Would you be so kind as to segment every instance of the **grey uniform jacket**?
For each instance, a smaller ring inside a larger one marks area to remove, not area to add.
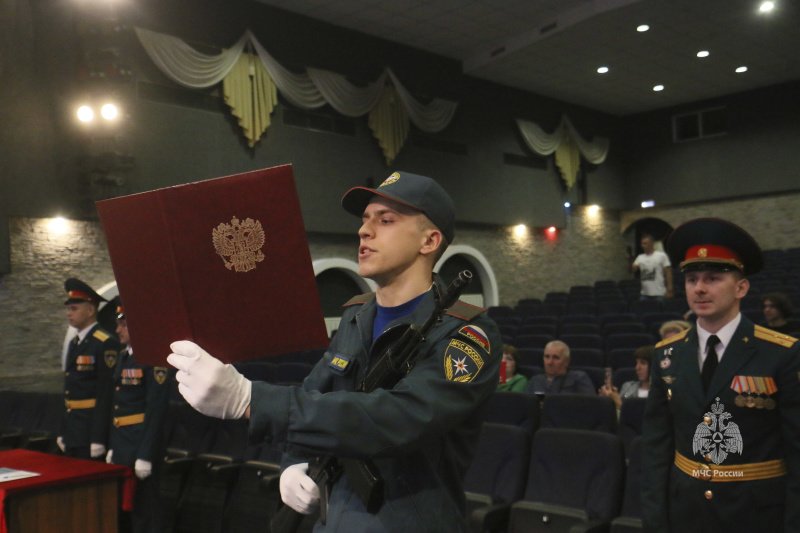
[[[320,455],[373,460],[385,481],[385,501],[377,514],[368,514],[343,474],[331,492],[326,525],[318,523],[314,531],[365,532],[468,532],[462,481],[474,453],[486,403],[497,386],[503,342],[495,325],[484,313],[469,320],[455,315],[475,315],[475,308],[458,302],[422,344],[423,355],[412,371],[391,390],[379,389],[368,394],[353,392],[365,372],[380,354],[370,353],[376,306],[374,294],[350,300],[330,348],[300,387],[283,387],[253,382],[250,427],[250,437],[285,446],[284,465],[306,461],[309,456]],[[388,326],[404,323],[422,324],[434,308],[434,294],[429,290],[414,312]]]

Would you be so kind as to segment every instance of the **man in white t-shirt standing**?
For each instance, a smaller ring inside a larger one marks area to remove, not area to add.
[[[664,252],[655,250],[655,242],[652,236],[646,235],[642,237],[641,244],[644,253],[638,255],[632,266],[633,272],[640,271],[641,287],[641,300],[654,299],[661,301],[665,298],[673,298],[673,284],[670,260]]]

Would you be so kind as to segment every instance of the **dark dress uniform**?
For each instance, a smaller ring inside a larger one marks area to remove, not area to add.
[[[699,358],[700,350],[697,327],[657,344],[643,429],[642,507],[645,531],[686,533],[699,532],[800,532],[800,344],[797,340],[754,324],[742,316],[714,371],[701,373]],[[761,266],[761,250],[744,230],[719,219],[698,219],[676,228],[667,245],[686,271],[703,271],[709,276],[717,272],[755,273]],[[705,298],[701,284],[693,297]],[[711,351],[704,361],[704,369],[709,358],[717,358]],[[703,384],[703,373],[708,377],[707,390]],[[722,301],[731,295],[715,294]]]
[[[422,356],[412,371],[391,390],[380,389],[368,394],[353,392],[369,367],[381,355],[373,351],[372,333],[377,307],[374,295],[365,295],[349,301],[332,344],[301,387],[281,387],[253,382],[250,427],[251,437],[285,445],[284,466],[307,461],[311,454],[373,460],[385,484],[385,501],[377,513],[369,514],[344,473],[333,486],[330,496],[326,524],[317,523],[314,531],[365,532],[466,532],[465,501],[462,480],[474,454],[485,404],[497,385],[502,349],[501,337],[494,323],[477,308],[458,302],[421,344]],[[389,324],[422,324],[434,309],[434,294],[429,290],[413,312]]]
[[[66,455],[79,458],[90,459],[90,443],[102,444],[107,447],[111,412],[112,373],[120,347],[118,342],[96,323],[79,343],[76,337],[70,345],[66,360],[64,388],[65,405],[66,409],[62,435],[64,442]]]
[[[127,348],[120,352],[114,373],[114,384],[112,418],[109,449],[113,450],[112,459],[114,464],[128,465],[132,470],[137,459],[150,462],[154,470],[145,480],[137,480],[134,505],[131,520],[134,532],[159,531],[158,467],[162,453],[162,430],[168,407],[170,381],[174,379],[174,373],[163,367],[137,365],[133,353]]]

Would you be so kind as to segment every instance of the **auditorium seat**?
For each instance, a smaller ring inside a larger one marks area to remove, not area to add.
[[[565,394],[547,395],[542,405],[541,414],[541,428],[564,428],[597,431],[617,434],[617,415],[615,403],[608,397],[600,396]]]
[[[532,348],[543,349],[547,344],[556,339],[549,335],[539,335],[529,334],[527,335],[519,335],[514,339],[515,347],[519,349],[526,348]]]
[[[467,503],[467,513],[472,531],[476,533],[505,531],[510,505],[523,497],[526,486],[531,446],[531,434],[522,428],[503,424],[484,423],[477,444],[475,458],[466,474],[464,481]]]
[[[523,392],[495,391],[490,398],[485,412],[484,423],[511,425],[522,428],[532,434],[538,430],[540,424],[541,414],[540,401],[536,395]]]
[[[575,533],[589,531],[601,531],[611,520],[619,515],[625,466],[621,441],[616,435],[600,432],[570,429],[541,428],[536,434],[533,440],[527,486],[523,500],[512,504],[508,533]]]
[[[641,435],[647,398],[641,398],[637,397],[623,400],[620,412],[618,434],[622,440],[626,453],[626,458],[629,454],[631,445],[634,439]]]
[[[570,347],[570,365],[573,369],[576,367],[605,367],[605,358],[604,353],[601,349],[593,348],[574,348]]]
[[[647,331],[644,324],[640,321],[633,322],[623,322],[609,323],[604,326],[602,331],[603,337],[607,338],[609,336],[614,334],[637,333],[646,333]]]
[[[620,516],[611,521],[610,533],[637,533],[642,531],[642,513],[641,498],[642,476],[642,458],[641,439],[637,437],[631,443],[627,457],[627,464],[623,502]]]
[[[560,335],[558,339],[568,345],[570,349],[575,348],[603,349],[603,338],[598,334],[568,334],[566,335]]]
[[[609,335],[605,340],[605,347],[606,353],[619,348],[630,348],[635,349],[639,347],[651,345],[655,345],[655,340],[651,334],[647,333],[621,333]]]
[[[559,335],[600,335],[600,326],[595,323],[565,323],[561,325]]]

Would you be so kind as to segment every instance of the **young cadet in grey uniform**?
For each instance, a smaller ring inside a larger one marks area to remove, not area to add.
[[[70,324],[78,330],[78,334],[70,344],[65,363],[64,395],[66,408],[62,434],[56,441],[65,455],[76,458],[101,460],[105,457],[110,419],[110,402],[112,387],[112,373],[120,347],[116,339],[97,324],[97,311],[100,301],[107,301],[85,283],[75,278],[69,278],[64,284],[69,298],[65,301],[67,318]]]
[[[117,296],[109,305],[115,305],[117,313],[117,334],[121,343],[127,346],[120,351],[114,373],[113,416],[106,462],[125,465],[133,469],[137,478],[133,511],[129,514],[120,512],[121,531],[132,531],[136,533],[147,533],[161,530],[160,500],[158,494],[158,468],[162,450],[163,425],[168,410],[170,382],[174,377],[166,367],[143,366],[136,363],[128,331],[127,322],[121,302]]]
[[[642,500],[645,530],[661,532],[800,532],[800,343],[795,339],[753,324],[739,312],[741,299],[748,293],[749,283],[744,276],[758,272],[762,265],[761,250],[743,229],[720,219],[697,219],[678,227],[669,238],[668,251],[684,272],[687,301],[698,318],[696,325],[686,332],[670,337],[657,345],[642,438],[643,456]]]
[[[382,506],[372,515],[356,495],[345,473],[333,485],[326,509],[327,521],[317,523],[314,531],[367,532],[468,532],[462,481],[474,453],[484,408],[498,381],[503,342],[495,325],[481,310],[458,302],[421,344],[422,359],[392,390],[378,389],[368,394],[354,392],[361,378],[380,355],[373,347],[389,326],[424,322],[434,307],[432,268],[454,236],[454,205],[447,193],[430,178],[396,171],[376,189],[353,188],[342,199],[343,208],[360,217],[359,274],[377,282],[377,293],[357,297],[348,302],[332,345],[301,387],[286,387],[248,382],[229,365],[224,365],[187,340],[173,343],[168,362],[178,368],[179,389],[190,404],[204,414],[225,418],[249,416],[251,437],[283,446],[286,452],[280,485],[283,502],[301,513],[311,513],[319,503],[319,488],[306,474],[309,456],[322,455],[373,461],[385,484]]]

